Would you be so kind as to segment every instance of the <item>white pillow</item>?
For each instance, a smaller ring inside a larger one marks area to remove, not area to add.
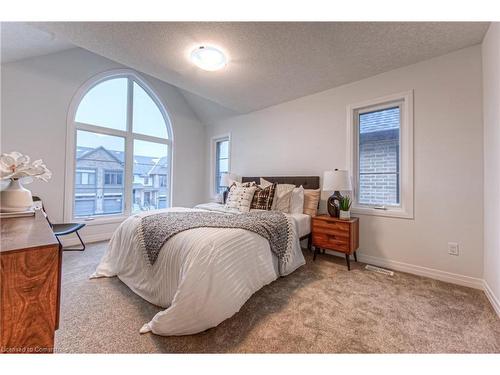
[[[290,200],[290,208],[289,213],[292,214],[303,214],[304,202],[304,190],[303,186],[299,186],[301,187],[295,188],[293,189],[292,194]]]
[[[273,183],[270,182],[261,177],[260,180],[260,187],[264,189],[265,188],[273,184]]]
[[[243,187],[254,186],[255,184],[255,182],[244,182],[246,183],[239,182],[235,180],[231,180],[231,179],[229,180],[230,184],[229,187],[232,187],[234,185],[238,187]]]
[[[280,212],[289,213],[290,209],[290,200],[292,192],[296,185],[290,184],[277,184],[271,210],[280,211]],[[260,177],[260,186],[263,188],[273,184],[272,183]]]
[[[242,186],[237,186],[235,183],[230,189],[228,196],[226,200],[225,208],[233,209],[237,209],[241,212],[249,212],[254,193],[257,188],[255,185],[250,186],[246,185]]]

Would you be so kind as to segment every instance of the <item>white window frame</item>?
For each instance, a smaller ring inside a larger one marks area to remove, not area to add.
[[[414,173],[413,160],[414,156],[413,149],[413,90],[403,92],[378,98],[347,106],[347,154],[348,166],[352,180],[353,190],[353,202],[351,210],[355,214],[414,219]],[[401,102],[400,141],[400,205],[395,207],[387,206],[383,207],[378,207],[359,204],[357,200],[358,194],[358,144],[358,113],[369,108],[370,111],[386,107],[397,102]]]
[[[172,180],[173,138],[172,123],[166,106],[152,89],[152,85],[134,71],[130,69],[116,69],[98,74],[87,81],[78,89],[71,102],[67,117],[66,154],[65,190],[64,213],[65,221],[85,222],[89,225],[96,225],[121,222],[131,215],[133,205],[132,198],[133,176],[133,140],[141,140],[164,144],[168,145],[168,171],[170,184],[169,188],[169,202],[172,203]],[[81,130],[125,138],[125,162],[123,179],[124,189],[124,213],[75,218],[73,214],[74,200],[74,174],[76,166],[76,140],[77,130]],[[118,78],[128,78],[127,123],[126,130],[120,130],[98,126],[91,124],[80,123],[75,121],[76,114],[79,105],[84,97],[92,88],[105,81]],[[133,92],[132,87],[135,82],[148,94],[158,107],[167,126],[168,139],[145,135],[133,132]]]
[[[210,183],[211,187],[212,197],[215,197],[218,193],[216,190],[216,161],[217,163],[216,156],[216,151],[217,143],[223,141],[228,141],[228,171],[231,171],[231,144],[232,146],[231,137],[231,133],[228,133],[220,135],[211,138],[211,149],[210,168],[211,172],[210,173]]]

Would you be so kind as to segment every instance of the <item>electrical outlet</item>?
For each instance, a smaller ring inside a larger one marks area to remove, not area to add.
[[[459,248],[458,243],[453,242],[449,242],[448,245],[448,253],[451,255],[458,256],[459,254]]]

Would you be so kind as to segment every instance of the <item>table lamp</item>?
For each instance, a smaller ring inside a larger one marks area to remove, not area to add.
[[[352,191],[351,179],[347,170],[340,170],[336,169],[333,171],[325,171],[323,177],[323,191],[332,191],[333,193],[328,199],[327,203],[327,207],[329,215],[333,217],[339,217],[339,203],[342,196],[340,191]]]
[[[223,193],[223,203],[225,203],[229,192],[229,188],[233,183],[237,181],[237,182],[241,181],[241,177],[233,173],[229,172],[222,172],[220,178],[220,185],[221,187],[225,187],[226,189]]]

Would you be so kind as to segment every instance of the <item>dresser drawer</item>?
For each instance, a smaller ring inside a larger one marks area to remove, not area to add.
[[[313,232],[312,237],[313,245],[318,247],[347,252],[349,251],[349,238],[344,236],[340,236],[332,233]]]

